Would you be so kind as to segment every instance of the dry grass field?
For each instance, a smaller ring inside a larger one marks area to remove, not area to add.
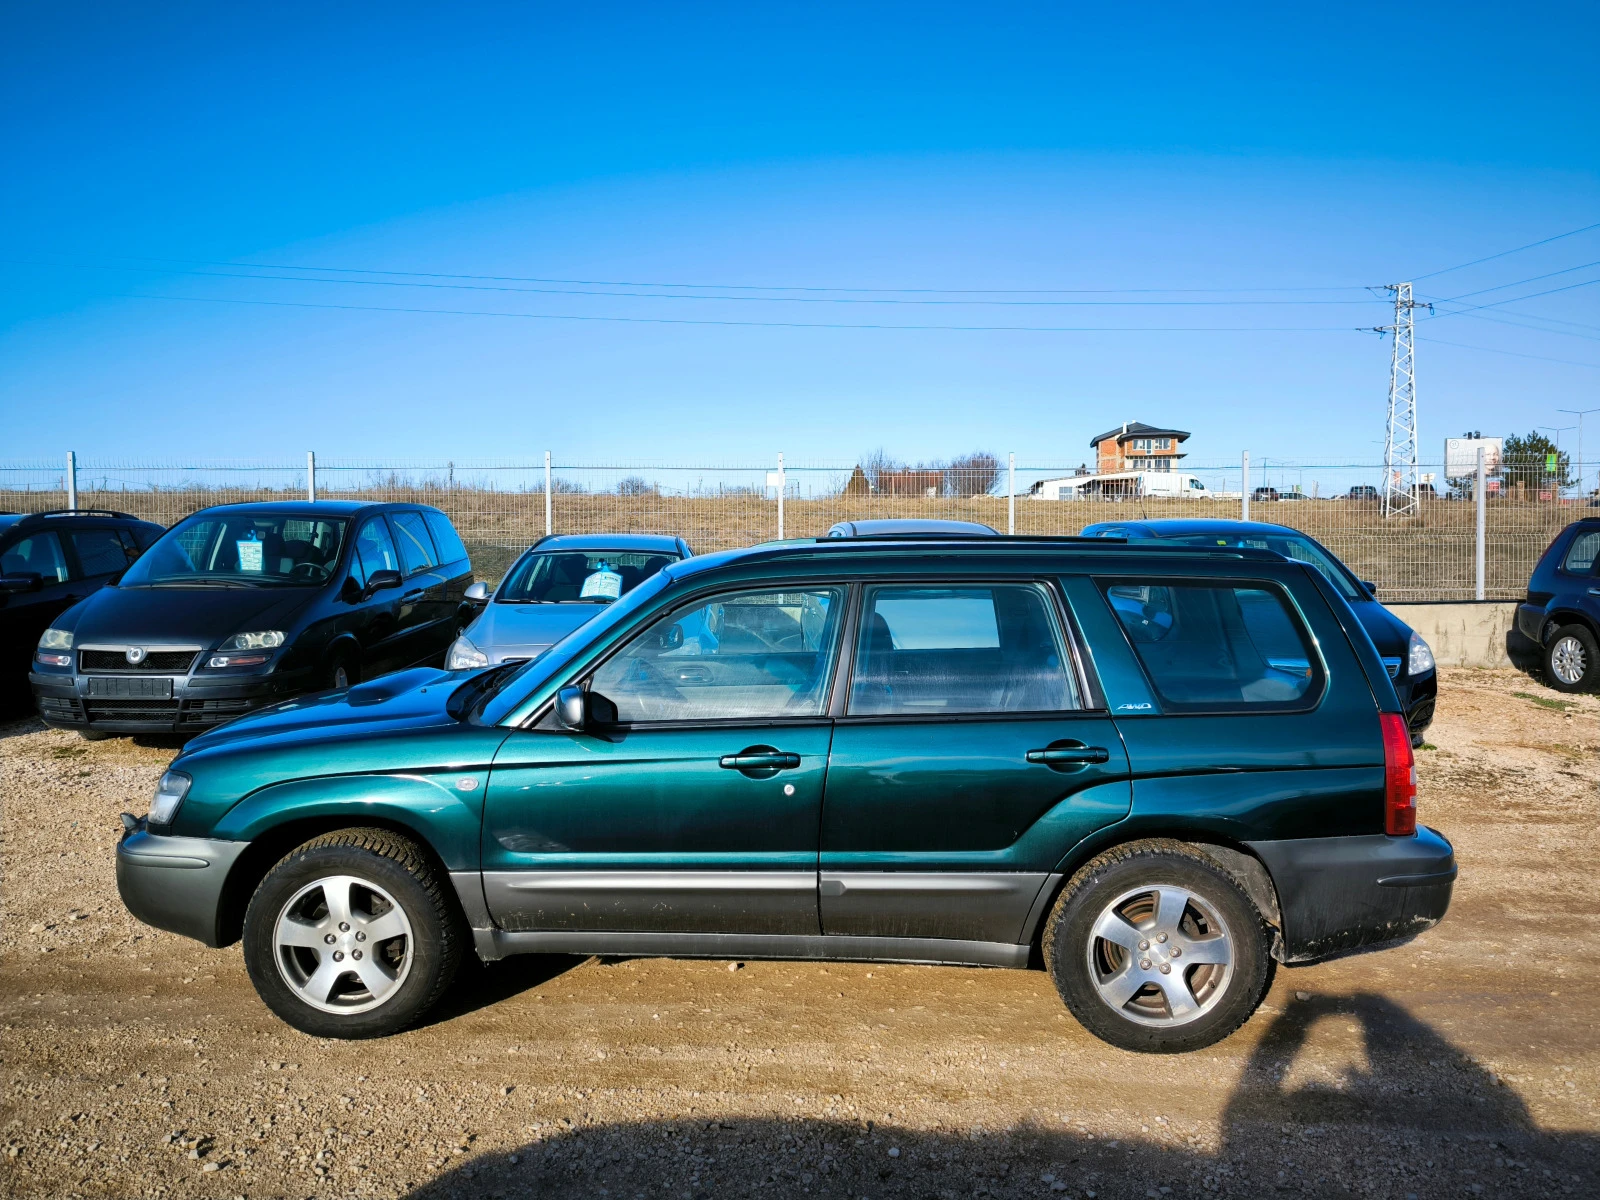
[[[1290,525],[1313,535],[1391,600],[1471,599],[1474,593],[1474,505],[1465,502],[1431,501],[1412,519],[1384,520],[1375,501],[1309,500],[1253,503],[1251,518]],[[680,495],[650,492],[626,495],[613,491],[557,491],[552,497],[552,526],[556,532],[649,532],[682,535],[699,554],[744,546],[777,538],[777,501],[743,493]],[[478,487],[394,485],[324,492],[325,498],[429,503],[446,511],[463,534],[479,577],[497,581],[518,552],[545,531],[544,493],[501,491]],[[1537,557],[1562,527],[1590,511],[1573,503],[1491,500],[1486,513],[1486,581],[1488,598],[1520,598]],[[942,518],[980,521],[1004,531],[1009,517],[1004,496],[911,498],[835,496],[785,501],[785,536],[820,537],[838,520],[873,518]],[[1239,517],[1240,502],[1131,499],[1119,503],[1047,501],[1018,496],[1015,506],[1018,534],[1072,535],[1091,522],[1178,517]],[[301,492],[233,488],[84,492],[79,503],[117,509],[170,525],[194,510],[212,504],[301,498]],[[0,492],[0,510],[32,511],[66,504],[60,492]]]

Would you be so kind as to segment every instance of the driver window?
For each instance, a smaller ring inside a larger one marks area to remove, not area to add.
[[[825,708],[843,601],[842,589],[829,588],[798,591],[761,591],[728,594],[659,619],[596,672],[589,688],[617,706],[619,723],[820,716]]]
[[[0,555],[0,572],[6,575],[38,574],[44,584],[63,583],[68,579],[67,567],[56,532],[48,531],[35,534],[17,541]]]

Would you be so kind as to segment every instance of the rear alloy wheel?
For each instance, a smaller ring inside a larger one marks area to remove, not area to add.
[[[245,917],[244,946],[246,966],[259,995],[276,1014],[296,1028],[313,1036],[354,1038],[389,1035],[413,1023],[437,1002],[457,973],[467,932],[443,881],[415,844],[383,829],[349,829],[311,840],[286,856],[267,875],[252,897]]]
[[[1600,646],[1589,629],[1583,625],[1574,624],[1559,627],[1549,639],[1544,648],[1544,674],[1549,685],[1556,690],[1569,693],[1592,691],[1600,680]]]
[[[1046,964],[1067,1007],[1091,1033],[1126,1050],[1161,1053],[1196,1050],[1226,1038],[1254,1013],[1274,974],[1268,927],[1244,888],[1222,866],[1196,849],[1177,842],[1149,841],[1114,848],[1091,861],[1074,876],[1058,899],[1043,934]]]

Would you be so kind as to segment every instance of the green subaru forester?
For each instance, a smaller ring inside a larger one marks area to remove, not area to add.
[[[117,860],[121,897],[139,919],[222,947],[242,938],[248,972],[266,1003],[287,1022],[315,1036],[379,1036],[411,1024],[445,993],[469,945],[486,961],[523,953],[869,960],[1044,969],[1077,1019],[1102,1039],[1131,1050],[1186,1051],[1217,1042],[1252,1015],[1279,964],[1300,964],[1415,935],[1443,917],[1457,870],[1449,842],[1417,824],[1412,746],[1389,677],[1356,617],[1317,568],[1266,552],[1059,539],[880,539],[782,543],[677,562],[535,659],[475,672],[416,670],[266,708],[194,739],[163,777],[147,818],[128,817]]]

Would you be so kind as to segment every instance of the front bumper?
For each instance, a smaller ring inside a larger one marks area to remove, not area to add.
[[[1266,866],[1276,886],[1283,924],[1284,962],[1307,963],[1411,937],[1437,923],[1447,912],[1457,871],[1451,844],[1435,830],[1423,827],[1411,838],[1390,837],[1384,834],[1253,842],[1247,844]]]
[[[212,947],[221,945],[221,898],[230,869],[249,843],[198,838],[154,835],[140,823],[117,846],[116,873],[119,894],[128,910],[143,923],[196,939]]]
[[[38,714],[50,727],[121,734],[193,734],[316,687],[315,670],[274,671],[265,675],[168,676],[127,674],[114,677],[143,682],[170,681],[170,697],[91,697],[88,673],[32,672],[29,677]]]

